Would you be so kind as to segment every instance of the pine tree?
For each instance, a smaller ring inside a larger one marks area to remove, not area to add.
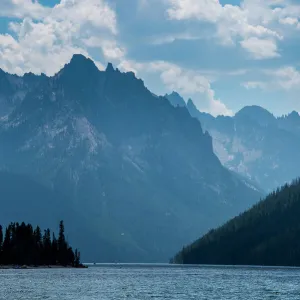
[[[51,236],[50,229],[48,229],[44,231],[43,242],[43,252],[42,259],[44,264],[49,265],[51,264],[52,251]]]
[[[61,221],[59,225],[59,229],[58,248],[58,260],[60,265],[66,266],[68,262],[67,258],[68,254],[68,245],[67,245],[64,233],[65,232],[64,225],[63,221]]]
[[[75,254],[74,263],[74,267],[77,267],[78,268],[80,264],[80,251],[79,253],[77,249],[75,249]]]
[[[2,261],[2,251],[3,237],[3,229],[1,225],[0,226],[0,266],[3,262]]]
[[[28,260],[27,264],[31,264],[30,265],[34,264],[35,257],[34,256],[35,240],[34,236],[34,232],[33,228],[31,224],[27,224],[25,229],[26,233],[25,235],[26,237],[26,241],[28,249]]]
[[[10,225],[6,228],[5,235],[2,247],[3,255],[3,264],[7,265],[12,263],[11,256],[11,226],[13,225]]]
[[[72,247],[68,247],[67,254],[67,259],[68,265],[74,266],[75,262],[75,255],[73,251]]]
[[[7,264],[10,264],[12,261],[11,254],[12,242],[11,244],[12,234],[12,224],[10,224],[7,228],[5,234],[4,242],[3,243],[4,259]]]
[[[0,225],[0,264],[7,265],[51,265],[49,264],[57,265],[57,264],[65,266],[75,266],[75,261],[81,260],[76,251],[76,256],[71,248],[66,241],[64,234],[64,225],[62,221],[60,223],[59,237],[58,241],[54,234],[51,242],[51,233],[49,229],[45,230],[42,238],[41,230],[38,225],[34,231],[30,224],[26,225],[24,222],[20,225],[19,223],[12,223],[6,228],[4,240],[3,239],[3,230]]]
[[[27,227],[24,222],[20,225],[19,224],[19,223],[14,224],[14,232],[13,236],[14,242],[14,260],[18,265],[22,265],[27,264],[30,262],[29,253],[30,251],[26,234]]]
[[[63,221],[60,221],[59,228],[59,232],[58,245],[61,247],[65,245],[65,238],[64,231],[65,233],[64,225]]]
[[[42,241],[42,237],[41,230],[39,226],[37,226],[33,234],[34,234],[34,264],[36,265],[40,265],[42,261],[42,255],[41,255],[43,247]]]
[[[52,265],[56,265],[58,262],[58,243],[54,233],[53,234],[52,240],[51,255],[51,263]]]
[[[2,251],[3,237],[3,228],[0,224],[0,248]]]
[[[17,224],[13,223],[11,225],[11,238],[10,243],[11,251],[10,255],[11,257],[11,261],[15,263],[16,261],[17,263],[17,257],[18,257],[17,253],[17,249],[18,245],[17,244],[16,229],[16,225]]]

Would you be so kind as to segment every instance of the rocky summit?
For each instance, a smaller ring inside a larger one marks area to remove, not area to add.
[[[32,187],[39,185],[41,193],[33,194],[25,189],[23,193],[15,194],[12,188],[1,194],[1,218],[5,216],[7,203],[15,203],[16,216],[31,223],[40,222],[44,215],[49,225],[51,217],[58,218],[63,214],[67,223],[77,224],[78,232],[71,232],[69,238],[74,245],[82,250],[84,261],[165,262],[183,245],[190,242],[213,226],[219,225],[229,218],[249,207],[261,197],[261,192],[244,179],[223,167],[213,150],[212,137],[203,131],[200,122],[191,116],[185,107],[174,107],[163,97],[157,97],[146,88],[143,82],[131,72],[123,73],[108,63],[106,71],[99,71],[93,61],[81,55],[74,55],[71,61],[54,76],[27,74],[21,77],[0,71],[0,169],[11,176],[11,182],[16,182],[15,188],[22,184],[22,177],[30,181]],[[53,212],[58,205],[64,207],[59,216]],[[30,204],[39,209],[23,210]],[[49,200],[49,194],[56,195],[57,199]],[[19,174],[18,181],[11,174]],[[0,179],[7,180],[4,174]],[[37,206],[31,203],[43,203]]]
[[[290,183],[294,179],[299,177],[300,161],[299,151],[300,147],[300,118],[299,113],[294,111],[287,115],[276,117],[265,109],[259,106],[247,106],[240,110],[232,117],[226,117],[222,116],[214,117],[207,113],[199,111],[190,98],[185,106],[192,116],[200,121],[203,129],[209,132],[213,140],[213,147],[214,151],[224,166],[246,178],[252,182],[252,184],[260,186],[265,191],[269,192],[286,183]],[[173,95],[165,95],[172,105],[177,106],[173,99]]]

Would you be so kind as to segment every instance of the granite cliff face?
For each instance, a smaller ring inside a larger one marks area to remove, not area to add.
[[[258,106],[249,106],[242,109],[234,117],[229,117],[219,116],[215,118],[209,114],[201,112],[196,108],[192,100],[188,100],[186,106],[192,117],[197,118],[200,122],[204,130],[208,131],[213,139],[213,145],[214,151],[224,166],[231,170],[240,174],[255,182],[265,190],[270,191],[300,176],[300,155],[298,150],[300,146],[300,117],[297,112],[293,112],[289,115],[277,118],[266,110]]]
[[[71,242],[80,248],[86,261],[167,261],[178,247],[193,240],[208,229],[219,224],[250,206],[261,196],[260,192],[223,167],[213,152],[212,137],[207,133],[203,132],[199,121],[191,117],[187,109],[171,106],[165,98],[154,96],[133,73],[122,73],[109,64],[106,71],[100,72],[92,61],[80,55],[74,55],[70,63],[54,76],[27,74],[21,77],[0,72],[0,104],[3,108],[0,121],[0,169],[23,175],[71,200],[70,222],[77,222],[85,228],[86,239]],[[9,193],[0,202],[5,214],[5,202],[11,198]],[[21,205],[25,206],[30,199],[25,194]],[[36,214],[25,219],[34,224]],[[46,207],[39,214],[48,213]]]

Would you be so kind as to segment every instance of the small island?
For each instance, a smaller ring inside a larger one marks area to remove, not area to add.
[[[62,220],[59,225],[59,231],[58,238],[48,229],[44,230],[43,235],[40,227],[38,225],[34,230],[32,224],[18,223],[11,223],[5,230],[5,234],[2,226],[0,224],[0,268],[27,268],[50,267],[61,267],[84,268],[80,261],[80,252],[76,249],[74,252],[66,240],[64,232],[65,232],[64,222]]]

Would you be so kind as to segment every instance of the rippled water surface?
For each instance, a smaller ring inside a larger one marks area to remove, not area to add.
[[[135,265],[104,265],[81,270],[71,269],[21,270],[0,270],[0,299],[7,300],[27,299],[32,300],[37,299],[84,300],[99,299],[103,300],[110,299],[116,300],[127,299],[176,299],[180,300],[191,299],[214,299],[218,300],[223,299],[233,300],[238,299],[283,299],[287,300],[300,299],[300,269],[229,267],[187,267]]]

